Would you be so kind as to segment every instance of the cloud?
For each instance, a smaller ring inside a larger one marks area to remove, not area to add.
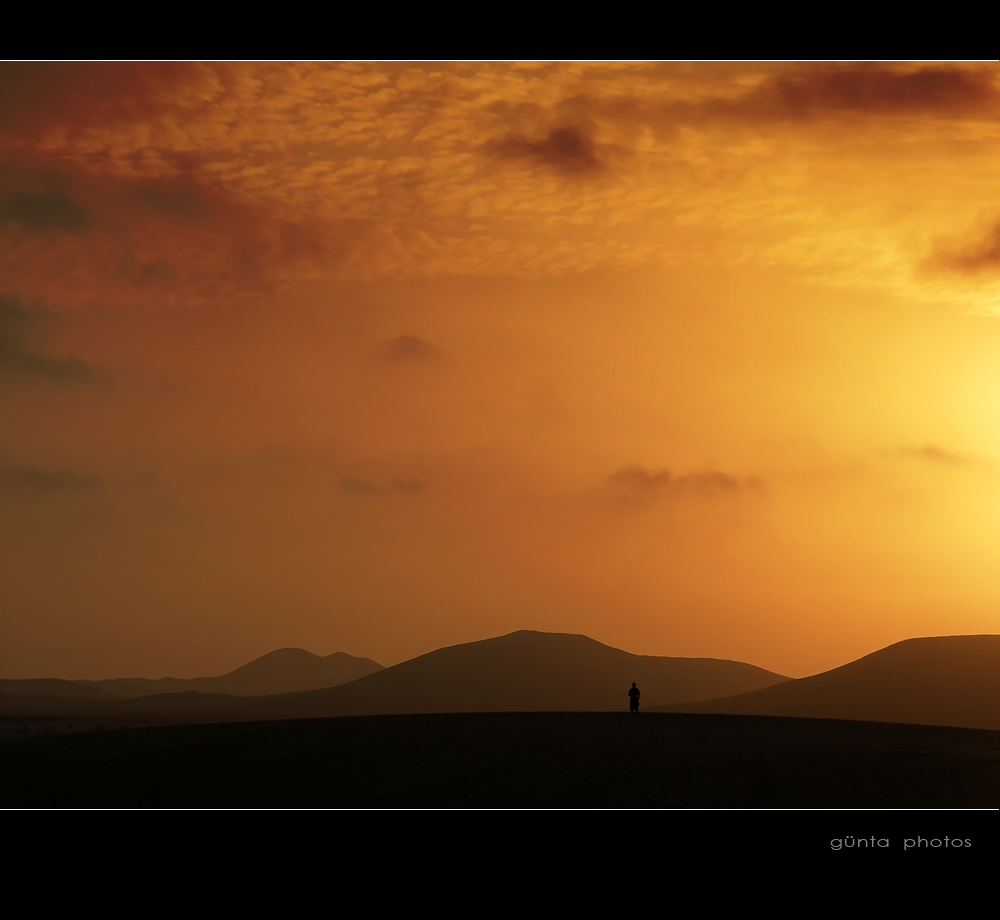
[[[486,149],[495,156],[532,159],[569,172],[603,167],[601,151],[633,148],[649,129],[675,129],[680,125],[703,126],[713,123],[756,123],[799,122],[833,117],[872,118],[913,114],[948,120],[977,114],[989,119],[1000,99],[1000,86],[993,71],[966,65],[825,64],[750,65],[736,69],[708,66],[683,71],[671,64],[615,72],[592,66],[579,82],[565,81],[563,92],[544,107],[534,103],[492,102],[492,110],[511,126],[508,134],[491,142]],[[545,132],[537,127],[539,121],[564,125]]]
[[[931,112],[955,115],[973,108],[983,108],[996,102],[999,95],[992,74],[944,66],[933,66],[907,72],[892,68],[863,65],[805,71],[775,76],[734,102],[731,110],[748,115],[785,118],[813,117],[828,112],[882,114],[913,112]]]
[[[0,383],[7,381],[46,381],[59,384],[91,382],[101,379],[102,375],[91,365],[76,357],[57,358],[38,353],[27,346],[28,330],[44,318],[44,314],[27,310],[16,299],[0,296]]]
[[[163,97],[165,88],[195,74],[199,65],[143,62],[53,62],[9,61],[0,63],[0,129],[32,135],[49,127],[52,123],[77,124],[131,114],[138,110],[152,110]]]
[[[208,190],[185,180],[164,180],[152,181],[146,180],[126,187],[128,197],[137,207],[153,213],[158,213],[179,218],[200,220],[212,216],[218,209],[218,203]]]
[[[43,470],[23,464],[0,469],[0,490],[10,493],[26,493],[36,495],[59,493],[76,493],[93,491],[102,484],[98,476],[80,474],[69,470]]]
[[[667,469],[652,471],[640,466],[629,466],[612,473],[607,480],[608,486],[617,493],[634,497],[650,497],[658,495],[690,495],[713,496],[736,493],[745,488],[760,485],[754,480],[742,480],[718,471],[694,472],[676,476]]]
[[[368,480],[352,478],[343,478],[339,484],[340,490],[345,493],[371,497],[380,497],[386,494],[386,490]],[[407,480],[393,479],[391,485],[392,490],[406,494],[414,495],[424,491],[424,484],[416,479]]]
[[[441,350],[419,337],[406,334],[399,337],[386,345],[382,351],[383,356],[395,362],[408,363],[424,362],[434,360],[441,356]]]
[[[1000,269],[1000,219],[996,219],[992,224],[975,234],[977,238],[964,245],[951,242],[939,242],[930,258],[925,264],[928,269],[974,274]]]
[[[68,175],[67,188],[28,185],[0,182],[3,225],[22,238],[48,232],[49,248],[21,245],[2,256],[6,284],[34,297],[169,304],[179,301],[211,302],[229,294],[276,292],[300,274],[359,279],[420,274],[561,271],[652,261],[671,246],[675,217],[746,212],[717,198],[748,169],[777,169],[778,157],[759,159],[744,135],[730,141],[730,131],[799,123],[825,119],[844,125],[817,143],[832,154],[856,137],[859,124],[876,129],[888,115],[914,115],[910,150],[937,150],[943,123],[987,138],[998,96],[996,75],[982,64],[730,64],[561,62],[495,63],[331,63],[327,62],[105,63],[0,63],[0,142],[6,167],[14,159]],[[765,191],[765,213],[791,211]],[[862,146],[877,158],[883,150],[869,138]],[[965,125],[972,114],[986,127]],[[771,190],[767,179],[750,187]]]
[[[938,464],[957,465],[971,463],[969,459],[961,455],[947,451],[932,445],[928,445],[921,448],[906,448],[899,452],[905,456]]]
[[[69,197],[59,192],[53,192],[38,194],[30,194],[20,191],[11,191],[0,204],[0,223],[18,223],[31,230],[41,232],[58,229],[74,232],[80,232],[89,224],[89,219],[79,204]]]
[[[322,221],[307,213],[290,214],[284,205],[258,201],[182,177],[147,177],[93,174],[78,162],[34,151],[3,151],[0,161],[0,268],[6,287],[43,302],[54,300],[65,306],[94,302],[157,305],[213,301],[227,294],[272,292],[276,281],[305,268],[340,265],[360,247],[373,245],[366,227],[353,223]]]
[[[487,149],[496,156],[503,158],[527,160],[550,166],[563,173],[576,174],[596,171],[602,166],[596,155],[594,143],[590,137],[577,127],[560,127],[552,129],[540,139],[530,139],[520,134],[511,134],[489,144]]]
[[[650,491],[668,487],[674,478],[668,469],[664,469],[654,472],[638,466],[631,466],[619,470],[608,477],[608,483],[613,487],[623,489]]]
[[[666,131],[671,139],[679,126],[724,127],[739,124],[765,127],[770,124],[849,118],[854,127],[859,120],[914,115],[949,121],[976,116],[990,120],[1000,99],[1000,88],[994,71],[980,66],[833,63],[829,64],[750,65],[736,69],[708,66],[681,71],[669,64],[614,74],[595,67],[590,78],[550,103],[545,113],[535,104],[493,105],[509,121],[536,121],[543,116],[574,124],[600,124],[600,132],[560,127],[563,151],[552,135],[540,138],[522,127],[490,145],[493,153],[513,157],[530,157],[573,168],[593,157],[592,166],[603,166],[598,151],[635,148],[648,131]]]
[[[346,493],[364,496],[377,497],[384,495],[384,490],[368,481],[351,478],[346,478],[341,480],[339,484],[340,490]]]

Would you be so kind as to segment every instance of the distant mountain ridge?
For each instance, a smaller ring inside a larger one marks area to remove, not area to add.
[[[838,668],[796,681],[741,662],[632,655],[580,635],[525,632],[440,649],[383,670],[372,661],[362,666],[375,669],[354,680],[325,688],[249,696],[247,692],[266,686],[287,690],[291,679],[302,681],[301,668],[346,659],[336,655],[323,659],[300,650],[280,650],[221,677],[178,681],[0,681],[0,717],[5,720],[58,719],[134,724],[225,722],[379,714],[521,711],[627,711],[627,690],[634,680],[642,692],[641,711],[709,713],[891,722],[1000,730],[1000,635],[919,638],[902,641]],[[107,685],[147,695],[130,698],[108,695]],[[324,671],[316,679],[331,679]]]
[[[675,658],[633,655],[584,636],[522,630],[505,636],[439,649],[386,669],[370,661],[364,666],[375,669],[351,682],[319,689],[250,696],[245,689],[262,685],[248,680],[254,670],[263,669],[272,675],[318,658],[300,650],[280,650],[220,678],[144,680],[128,679],[88,682],[88,686],[119,693],[116,700],[59,700],[48,696],[8,698],[0,704],[0,715],[14,718],[16,713],[83,719],[92,717],[127,721],[235,721],[251,719],[289,719],[349,715],[433,712],[546,711],[627,711],[627,692],[633,680],[640,685],[643,706],[708,699],[773,685],[789,678],[741,662],[704,658]]]
[[[42,678],[38,679],[0,679],[0,695],[25,696],[44,696],[93,699],[117,699],[115,694],[94,686],[88,686],[86,682],[68,680],[53,678]]]
[[[244,696],[260,696],[321,689],[340,685],[381,670],[383,666],[369,659],[356,657],[340,652],[321,657],[299,648],[285,648],[268,653],[224,675],[213,677],[183,679],[177,678],[146,679],[142,678],[121,678],[96,681],[79,681],[74,683],[122,698],[131,698],[160,694],[195,692]]]
[[[586,636],[521,630],[504,636],[439,649],[338,687],[258,701],[260,712],[286,718],[344,715],[508,711],[628,711],[628,689],[634,680],[640,687],[643,706],[710,699],[733,691],[729,688],[758,689],[790,679],[743,662],[704,658],[675,658],[634,655],[605,645]]]
[[[657,707],[662,711],[804,717],[938,725],[999,730],[1000,726],[1000,635],[978,635],[906,639],[830,671],[727,698]]]

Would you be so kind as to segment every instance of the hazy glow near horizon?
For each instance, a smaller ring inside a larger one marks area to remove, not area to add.
[[[636,653],[740,659],[793,676],[822,671],[909,636],[1000,632],[1000,205],[991,197],[1000,180],[1000,82],[995,64],[866,65],[620,64],[37,64],[0,64],[0,677],[190,676],[221,673],[279,646],[347,652],[390,664],[435,648],[523,629],[581,633]]]

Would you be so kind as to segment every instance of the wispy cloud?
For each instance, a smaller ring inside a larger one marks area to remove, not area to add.
[[[16,465],[0,469],[0,490],[10,493],[26,493],[36,495],[59,493],[76,493],[93,491],[101,485],[101,479],[95,475],[81,474],[74,471],[62,469],[46,470],[26,465]]]
[[[774,75],[728,104],[712,100],[704,104],[706,112],[725,113],[733,116],[773,119],[821,117],[826,114],[853,113],[876,116],[900,113],[938,113],[950,117],[995,105],[1000,95],[992,74],[965,70],[950,65],[931,65],[908,71],[879,64],[854,64],[804,68],[796,72]]]
[[[339,485],[340,491],[350,494],[369,497],[379,497],[385,494],[384,490],[376,485],[367,480],[351,478],[345,478],[340,481]]]
[[[925,267],[934,270],[952,271],[967,274],[978,274],[1000,269],[1000,219],[996,219],[990,225],[972,232],[965,242],[949,241],[939,241],[932,255],[925,263]]]
[[[937,464],[956,465],[967,464],[972,462],[968,457],[931,445],[918,448],[905,448],[900,451],[902,455],[910,458],[922,460]]]
[[[759,481],[752,479],[741,479],[719,471],[702,471],[676,475],[666,469],[652,470],[639,466],[628,466],[611,474],[607,480],[608,487],[619,494],[637,497],[652,497],[658,495],[698,495],[708,497],[737,493],[748,488],[759,488]]]
[[[530,161],[552,167],[561,173],[574,174],[588,173],[599,170],[602,164],[597,156],[594,142],[582,129],[570,126],[553,128],[539,138],[531,138],[518,134],[511,134],[489,143],[486,150],[500,158]]]
[[[26,309],[14,298],[0,297],[0,382],[33,381],[45,381],[58,384],[65,384],[94,381],[104,377],[90,364],[74,356],[58,358],[43,354],[28,346],[29,329],[40,322],[42,316]]]
[[[44,232],[54,230],[64,230],[72,232],[80,232],[88,225],[89,219],[79,204],[66,195],[56,192],[33,194],[12,190],[0,203],[0,224],[14,223],[36,232]]]
[[[429,362],[440,358],[442,354],[441,350],[420,337],[405,333],[384,346],[380,353],[387,359],[400,364]]]

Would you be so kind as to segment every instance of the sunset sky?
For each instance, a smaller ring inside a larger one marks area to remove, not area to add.
[[[637,654],[734,658],[797,677],[836,666],[906,637],[1000,632],[1000,64],[435,63],[0,64],[0,677],[196,676],[222,673],[278,647],[359,654],[389,665],[439,647],[524,629],[579,633]]]

